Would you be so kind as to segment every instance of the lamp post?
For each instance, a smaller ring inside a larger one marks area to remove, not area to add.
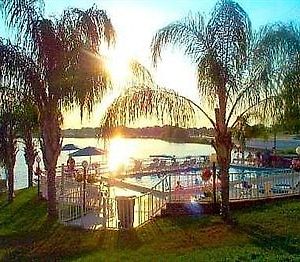
[[[38,186],[37,184],[38,188],[38,198],[40,198],[40,177],[41,173],[40,166],[41,159],[39,155],[38,154],[36,158],[37,166],[36,172],[38,179]]]
[[[86,207],[86,176],[87,172],[88,162],[84,160],[82,163],[83,171],[83,213],[85,213]]]

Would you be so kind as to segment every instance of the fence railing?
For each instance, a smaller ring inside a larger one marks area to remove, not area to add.
[[[300,172],[289,171],[285,170],[286,171],[271,171],[259,173],[251,172],[245,172],[230,174],[230,180],[229,187],[230,199],[234,200],[241,199],[250,199],[270,197],[274,196],[283,195],[295,194],[300,192]]]
[[[56,180],[57,196],[60,218],[63,223],[84,226],[90,228],[106,227],[111,228],[123,228],[138,227],[160,213],[168,202],[180,202],[203,201],[209,202],[213,201],[213,190],[215,186],[217,198],[215,199],[220,200],[221,190],[220,181],[216,175],[215,185],[212,178],[204,181],[201,176],[201,171],[177,172],[168,174],[160,175],[160,181],[145,193],[132,197],[124,197],[112,196],[110,193],[110,186],[98,180],[98,184],[86,183],[76,181],[74,177],[66,173],[63,167],[57,171],[58,176]],[[230,200],[240,200],[262,198],[300,193],[300,173],[289,170],[283,170],[279,171],[269,170],[264,172],[260,171],[244,171],[229,174],[229,190]],[[44,196],[47,196],[46,177],[42,175],[41,179],[42,183],[41,187]],[[97,174],[95,170],[91,170],[90,174]]]
[[[300,193],[300,173],[290,170],[284,170],[278,171],[272,170],[274,171],[256,172],[242,172],[229,174],[229,196],[230,200],[246,199],[250,199],[270,197],[281,195],[286,195]],[[174,174],[170,175],[171,179],[171,202],[209,201],[212,201],[213,193],[213,182],[211,177],[208,181],[203,181],[200,174],[192,173],[187,174]],[[220,199],[221,191],[220,180],[216,177],[215,187],[217,194],[217,199]]]
[[[135,197],[134,200],[136,204],[134,211],[134,227],[140,226],[155,216],[159,214],[159,213],[165,206],[168,199],[170,195],[170,176],[165,176],[156,185],[152,187],[150,191],[142,195]]]
[[[76,182],[82,182],[84,175],[84,169],[81,165],[77,165],[71,170],[65,165],[61,165],[56,168],[56,176],[55,180],[56,190],[56,195],[57,201],[64,190],[64,184],[67,179],[70,184],[70,181]],[[85,176],[88,183],[93,183],[101,180],[101,176],[107,172],[107,167],[102,164],[100,165],[94,164],[88,166]],[[46,199],[48,199],[47,179],[47,175],[45,171],[41,173],[40,180],[42,196]]]
[[[167,198],[170,194],[170,176],[166,176],[146,193],[135,197],[111,197],[109,193],[110,189],[103,189],[103,185],[85,184],[82,182],[77,182],[74,177],[68,176],[62,171],[56,180],[58,208],[59,210],[59,218],[62,223],[81,226],[89,228],[107,227],[108,228],[127,228],[140,226],[159,213],[161,209],[166,205]],[[43,181],[45,194],[47,196],[45,176]],[[89,215],[95,216],[89,219]]]
[[[62,223],[67,224],[82,226],[87,228],[106,227],[106,222],[108,205],[107,205],[109,197],[108,196],[108,192],[101,183],[97,185],[93,184],[88,184],[84,185],[82,182],[78,182],[73,180],[67,177],[64,181],[64,189],[63,193],[59,197],[58,202],[59,218]]]

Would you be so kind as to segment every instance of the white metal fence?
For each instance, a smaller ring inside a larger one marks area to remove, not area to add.
[[[282,195],[300,194],[300,173],[290,170],[284,170],[276,171],[275,169],[262,172],[248,171],[229,174],[229,196],[230,200],[264,198]],[[174,174],[170,175],[171,179],[171,202],[207,201],[212,201],[214,188],[215,186],[216,195],[217,200],[220,199],[221,191],[220,181],[217,175],[214,186],[212,176],[208,181],[204,181],[201,177],[200,173],[190,173],[188,174]],[[178,189],[178,182],[180,186]]]
[[[180,202],[203,201],[210,202],[214,200],[214,191],[216,202],[220,199],[221,190],[220,181],[216,173],[214,184],[213,177],[207,180],[202,180],[201,171],[179,172],[174,172],[169,174],[159,175],[160,181],[145,193],[132,197],[123,197],[113,196],[107,179],[101,180],[102,173],[96,169],[89,169],[86,173],[86,180],[82,179],[81,182],[75,175],[71,175],[66,172],[64,167],[60,167],[57,171],[56,188],[59,213],[59,218],[62,223],[95,229],[100,228],[125,228],[138,227],[160,213],[168,202]],[[300,194],[300,173],[289,170],[284,170],[278,171],[274,170],[258,171],[247,171],[229,174],[229,188],[230,200],[240,200],[262,198],[266,198],[281,195]],[[47,186],[46,175],[41,175],[41,188],[43,196],[47,199]],[[87,175],[93,175],[94,180],[87,183]]]

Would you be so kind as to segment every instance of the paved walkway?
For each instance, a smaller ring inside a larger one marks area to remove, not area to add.
[[[101,177],[112,186],[114,186],[127,189],[138,192],[143,194],[147,193],[151,190],[151,193],[152,192],[154,196],[162,198],[167,194],[169,193],[167,192],[162,192],[158,190],[152,190],[150,189],[152,188],[147,187],[137,184],[135,184],[120,180],[121,179],[114,179],[105,177]]]

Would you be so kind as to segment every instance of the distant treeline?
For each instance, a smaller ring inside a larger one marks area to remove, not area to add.
[[[115,136],[120,136],[130,138],[154,138],[166,140],[172,142],[179,142],[202,143],[210,143],[210,139],[213,135],[213,129],[204,127],[200,128],[188,128],[188,129],[172,126],[166,125],[164,126],[160,126],[137,128],[119,127],[114,129],[112,133],[114,137]],[[88,128],[74,129],[69,129],[63,130],[63,136],[67,138],[85,138],[98,137],[102,135],[99,132],[99,128]]]
[[[77,129],[68,129],[62,130],[62,133],[63,137],[68,138],[95,138],[97,137],[99,132],[99,128],[83,127],[85,128]]]

